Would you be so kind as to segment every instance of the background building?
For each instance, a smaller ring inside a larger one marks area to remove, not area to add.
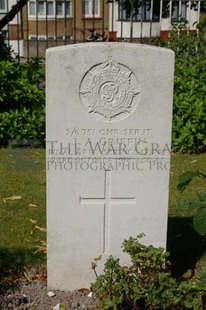
[[[173,24],[180,21],[186,25],[186,31],[196,31],[196,26],[199,21],[203,0],[120,0],[31,0],[0,0],[0,19],[6,18],[7,22],[1,30],[4,34],[9,45],[11,45],[15,55],[28,58],[36,56],[40,56],[44,57],[46,48],[53,46],[63,45],[87,41],[105,40],[122,41],[141,42],[147,39],[159,38],[165,40],[173,26]],[[8,13],[13,8],[14,17],[11,19]]]

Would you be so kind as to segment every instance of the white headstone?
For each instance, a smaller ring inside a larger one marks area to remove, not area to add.
[[[91,267],[92,260],[101,254],[100,271],[109,254],[120,257],[124,265],[129,264],[129,258],[123,253],[121,247],[123,240],[131,236],[135,237],[140,233],[145,233],[144,244],[166,247],[169,175],[172,111],[174,55],[172,51],[160,48],[126,43],[86,43],[88,44],[73,45],[48,49],[47,54],[47,197],[48,261],[48,285],[51,289],[70,290],[88,286],[96,279]]]

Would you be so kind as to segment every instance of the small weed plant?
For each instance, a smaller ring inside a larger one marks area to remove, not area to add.
[[[169,253],[162,248],[156,248],[152,246],[145,246],[138,241],[143,237],[143,233],[135,238],[131,237],[123,242],[123,251],[127,253],[131,256],[131,266],[127,267],[121,266],[118,258],[109,257],[105,264],[104,270],[104,274],[97,276],[96,282],[91,284],[91,288],[94,297],[100,299],[100,309],[105,310],[120,310],[171,309],[190,309],[201,310],[205,309],[206,287],[205,288],[206,274],[206,270],[203,270],[198,277],[180,282],[171,276],[170,270]],[[97,259],[92,264],[92,268],[96,275]]]
[[[178,201],[172,206],[174,211],[175,210],[185,212],[191,214],[193,217],[193,224],[195,231],[201,235],[201,236],[206,237],[206,190],[197,190],[196,193],[197,199],[193,200],[194,201],[184,200],[180,200]],[[180,176],[180,178],[179,183],[177,187],[182,193],[185,189],[190,183],[194,178],[198,178],[202,181],[206,183],[206,174],[203,173],[198,171],[188,171],[184,173]]]

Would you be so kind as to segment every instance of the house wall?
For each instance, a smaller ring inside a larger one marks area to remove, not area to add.
[[[103,28],[107,35],[108,34],[109,28],[109,6],[106,2],[105,0],[101,0],[100,3],[100,17],[96,18],[84,18],[82,12],[83,12],[82,7],[82,0],[77,0],[76,3],[76,10],[74,6],[73,7],[73,14],[74,18],[73,23],[73,29],[75,33],[74,35],[76,40],[81,42],[91,35],[91,33],[88,29],[96,29],[97,33],[98,33],[102,34],[103,30]]]
[[[9,24],[8,28],[7,26],[7,30],[9,33],[9,39],[12,40],[19,40],[23,39],[22,24],[18,24],[18,27],[17,24]]]
[[[110,1],[100,0],[100,16],[97,18],[84,18],[82,12],[82,0],[73,0],[72,5],[72,17],[62,18],[46,18],[38,17],[38,19],[29,17],[27,6],[24,6],[22,10],[3,30],[7,30],[9,34],[9,42],[23,39],[24,49],[24,55],[33,56],[45,55],[45,49],[50,46],[64,45],[65,44],[82,42],[92,35],[89,29],[95,28],[100,35],[102,35],[104,31],[107,37],[117,41],[121,39],[128,41],[131,34],[131,25],[130,21],[121,22],[118,18],[118,2],[108,3]],[[164,40],[168,35],[168,33],[171,28],[171,22],[170,18],[163,18],[159,21],[155,22],[133,22],[132,35],[134,42],[138,42],[143,38],[160,37]],[[195,31],[196,27],[195,23],[198,19],[199,11],[191,10],[188,6],[186,19],[190,22],[188,26],[191,31]],[[12,5],[16,4],[16,0],[9,0],[9,10]],[[6,12],[0,12],[0,19],[4,16]],[[18,46],[18,52],[20,49]]]
[[[49,20],[29,20],[29,24],[28,22],[29,27],[24,27],[24,38],[37,37],[35,36],[42,37],[53,37],[55,38],[59,36],[71,36],[73,35],[72,26],[72,19],[70,18],[65,20],[63,19],[57,19],[56,21],[48,19]]]
[[[132,33],[134,38],[147,37],[155,37],[159,36],[160,30],[160,23],[153,23],[147,22],[139,23],[141,22],[137,22],[133,23],[133,31]],[[116,28],[117,34],[117,38],[119,37],[128,38],[130,37],[131,25],[131,23],[129,22],[125,22],[121,27],[121,22],[117,22]],[[142,32],[142,36],[141,34]]]
[[[48,47],[59,46],[71,43],[85,41],[87,37],[91,35],[90,29],[95,28],[98,33],[102,34],[103,28],[108,36],[109,28],[109,6],[105,0],[101,0],[100,7],[100,17],[93,20],[93,18],[83,18],[82,11],[82,0],[76,0],[76,8],[73,1],[72,8],[72,17],[62,18],[51,18],[43,19],[39,17],[37,21],[34,17],[33,20],[30,16],[28,22],[27,19],[28,15],[26,6],[23,9],[23,26],[24,48],[24,57],[45,57],[45,52]],[[52,41],[52,35],[54,38]]]
[[[160,36],[161,32],[169,32],[172,27],[171,19],[169,18],[163,18],[159,21],[155,22],[150,21],[142,22],[138,21],[133,21],[132,30],[133,38],[150,37]],[[110,32],[115,32],[116,38],[126,38],[124,39],[130,38],[131,32],[131,21],[120,21],[118,15],[118,5],[119,7],[118,1],[114,3],[110,3],[110,17],[109,28]],[[186,12],[186,18],[189,22],[188,29],[192,31],[196,30],[196,23],[199,19],[199,14],[197,10],[192,9],[192,10],[188,7]]]
[[[24,8],[23,12],[23,27],[24,39],[36,36],[42,37],[53,36],[70,36],[71,40],[80,41],[84,41],[91,33],[88,29],[96,28],[97,32],[102,33],[103,27],[107,33],[109,29],[108,22],[109,24],[108,4],[105,4],[105,1],[101,0],[100,7],[100,18],[93,19],[91,18],[83,18],[82,13],[82,0],[77,0],[75,8],[73,3],[72,8],[73,13],[72,17],[62,18],[51,18],[45,19],[39,17],[38,19],[33,18],[29,17],[29,21],[27,24],[27,15],[26,8]],[[103,2],[104,1],[104,10],[103,7]],[[102,16],[104,12],[104,17]]]

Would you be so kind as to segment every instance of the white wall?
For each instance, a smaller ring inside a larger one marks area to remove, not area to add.
[[[23,44],[23,40],[8,40],[10,41],[5,40],[5,43],[9,45],[10,45],[12,52],[12,57],[16,58],[16,56],[23,57],[24,55]]]
[[[133,38],[149,37],[152,36],[152,37],[159,36],[161,31],[167,31],[171,29],[172,27],[170,18],[161,18],[163,19],[158,22],[149,22],[151,21],[143,22],[137,22],[133,21]],[[131,33],[131,23],[130,21],[126,21],[122,22],[118,20],[118,4],[116,1],[114,4],[110,3],[110,19],[109,30],[117,32],[117,37],[129,38]],[[187,11],[187,16],[186,17],[189,23],[188,25],[188,29],[193,30],[197,29],[196,28],[196,24],[193,24],[198,21],[199,21],[199,11],[191,10],[188,6]],[[114,22],[112,24],[112,14],[114,18]],[[112,12],[112,6],[113,8],[113,15]]]

